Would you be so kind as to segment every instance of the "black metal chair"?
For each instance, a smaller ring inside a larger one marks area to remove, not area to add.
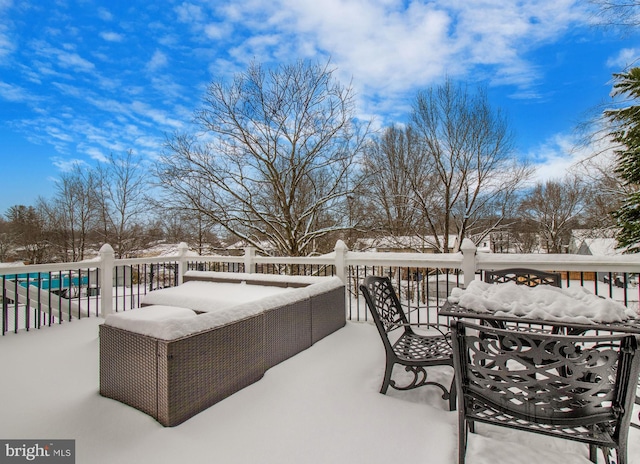
[[[463,321],[454,321],[452,325],[452,335],[456,385],[458,393],[459,435],[459,464],[464,463],[468,431],[474,432],[474,423],[480,422],[588,443],[591,462],[597,462],[597,448],[601,449],[606,459],[615,449],[618,464],[627,464],[627,440],[640,364],[638,353],[639,336],[625,334],[603,335],[598,336],[545,334],[534,332],[504,330]]]
[[[492,271],[484,270],[484,281],[488,283],[499,283],[514,282],[519,285],[525,285],[534,287],[538,285],[550,285],[561,288],[561,274],[524,268],[510,268],[512,269],[496,270]]]
[[[453,366],[452,351],[449,334],[442,331],[439,324],[423,324],[419,326],[433,328],[441,332],[436,335],[423,335],[415,333],[408,321],[393,287],[388,277],[368,276],[364,280],[360,288],[377,328],[385,348],[386,356],[386,364],[384,378],[380,392],[385,395],[389,386],[398,390],[407,390],[427,385],[433,385],[442,389],[443,393],[442,398],[449,401],[449,410],[455,410],[456,402],[456,392],[453,379],[449,388],[439,383],[427,380],[427,373],[425,368],[432,366],[443,365]],[[412,373],[414,378],[407,386],[398,386],[395,381],[391,379],[394,364],[405,366],[405,370]],[[398,339],[392,343],[388,334],[396,329],[400,329],[402,333]]]

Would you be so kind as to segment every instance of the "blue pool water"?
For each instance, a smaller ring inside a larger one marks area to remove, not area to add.
[[[31,273],[29,274],[25,273],[21,274],[6,275],[5,278],[9,280],[17,280],[21,286],[26,287],[28,282],[29,285],[37,287],[40,283],[40,288],[46,290],[57,290],[70,287],[71,286],[87,286],[89,281],[88,276],[77,277],[62,276],[62,278],[55,276],[50,276],[46,274]]]

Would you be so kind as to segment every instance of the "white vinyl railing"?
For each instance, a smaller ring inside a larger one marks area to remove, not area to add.
[[[580,285],[597,294],[611,297],[637,309],[640,289],[635,278],[640,272],[640,255],[611,256],[605,257],[559,254],[504,254],[480,253],[470,240],[464,240],[460,253],[446,254],[355,252],[348,250],[344,242],[338,241],[333,252],[323,256],[299,258],[258,256],[253,248],[246,248],[243,256],[193,256],[183,242],[175,255],[167,257],[116,259],[112,247],[104,244],[96,260],[72,263],[19,266],[0,266],[0,295],[2,299],[2,334],[36,328],[82,317],[107,315],[113,312],[137,308],[145,294],[156,289],[181,284],[184,274],[189,270],[306,275],[336,275],[345,282],[348,314],[350,320],[368,320],[368,315],[358,291],[358,285],[366,275],[373,274],[390,276],[413,322],[431,322],[437,315],[437,310],[455,286],[465,287],[472,279],[481,278],[484,270],[496,270],[516,267],[561,272],[564,286]]]

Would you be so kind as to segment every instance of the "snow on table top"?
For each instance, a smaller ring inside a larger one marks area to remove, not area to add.
[[[572,323],[588,324],[622,322],[631,319],[637,318],[636,312],[614,300],[597,296],[583,287],[560,288],[547,285],[541,285],[534,287],[518,285],[513,282],[498,284],[490,284],[480,281],[472,281],[466,289],[454,288],[448,300],[452,303],[456,303],[465,308],[481,313],[493,313],[497,316],[514,317]]]

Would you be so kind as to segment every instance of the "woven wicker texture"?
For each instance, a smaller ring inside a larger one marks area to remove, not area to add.
[[[156,371],[157,343],[155,339],[102,324],[99,329],[100,339],[100,395],[120,401],[157,418],[157,375]]]
[[[265,371],[263,334],[264,330],[264,316],[258,315],[193,336],[187,337],[171,342],[159,341],[158,352],[158,421],[166,426],[174,426],[261,378]]]
[[[265,361],[267,369],[310,347],[312,343],[311,330],[311,308],[309,299],[301,301],[266,311],[264,315],[265,321],[264,341],[265,349]]]
[[[345,293],[344,288],[341,287],[319,295],[316,295],[311,298],[312,336],[312,344],[341,328],[346,324],[346,316]]]

